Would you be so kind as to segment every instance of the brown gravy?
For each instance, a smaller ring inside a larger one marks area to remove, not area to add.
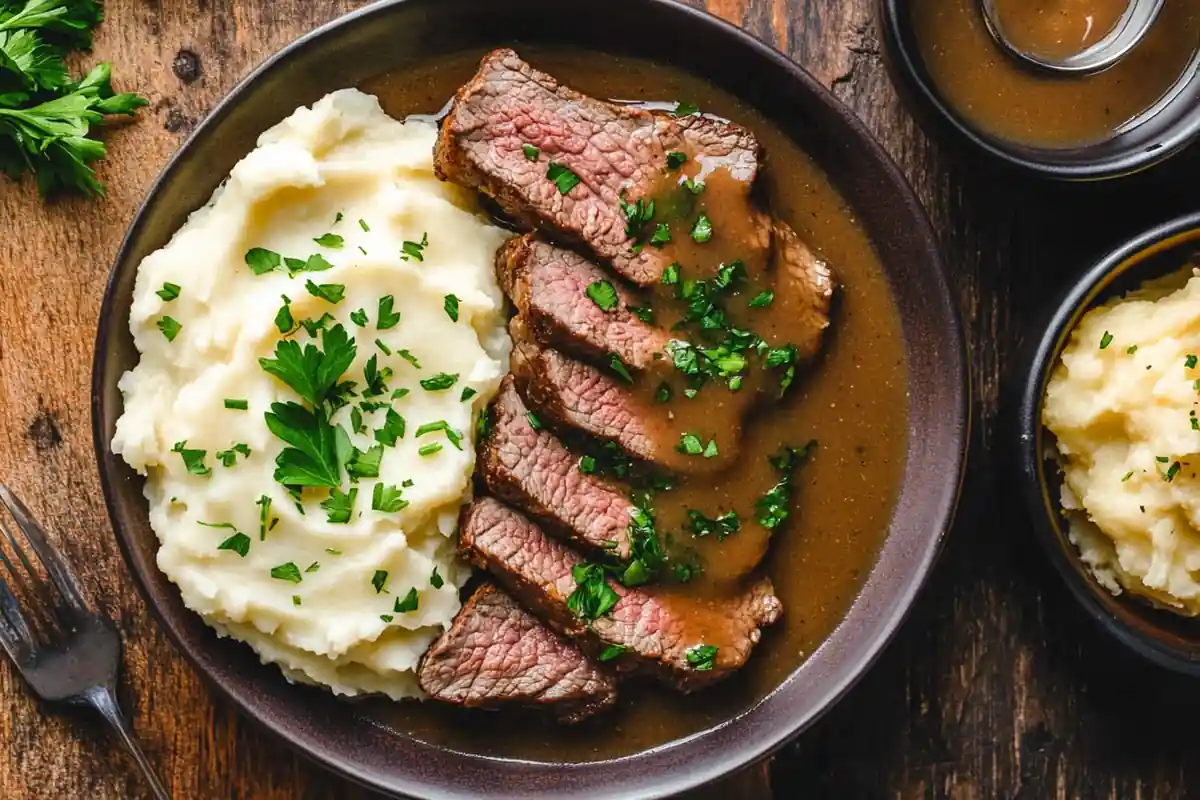
[[[573,87],[596,96],[642,100],[685,99],[753,129],[766,149],[765,188],[774,214],[793,225],[800,237],[833,265],[842,288],[820,365],[802,372],[786,401],[744,429],[740,442],[749,474],[739,477],[739,487],[698,477],[675,491],[696,493],[709,508],[738,506],[747,482],[772,484],[776,479],[764,455],[818,438],[819,454],[798,472],[791,520],[774,536],[765,566],[786,609],[783,619],[769,630],[742,672],[712,690],[685,697],[658,685],[624,684],[616,711],[567,730],[535,716],[462,712],[430,704],[364,703],[363,715],[386,727],[459,750],[493,756],[558,762],[589,761],[623,756],[699,732],[744,710],[771,691],[832,632],[860,589],[886,531],[903,468],[907,431],[907,380],[898,318],[876,254],[853,214],[818,167],[763,116],[706,83],[671,68],[635,59],[522,45],[521,56]],[[483,52],[471,52],[369,82],[362,88],[379,96],[386,111],[397,117],[436,110],[472,75]],[[707,561],[754,560],[767,542],[751,523],[723,542],[700,540]],[[663,519],[659,527],[665,530],[676,521]],[[758,325],[761,336],[776,335]]]
[[[986,28],[978,0],[911,0],[911,18],[921,56],[938,91],[960,116],[983,132],[1018,143],[1055,148],[1066,148],[1101,141],[1151,108],[1182,76],[1200,47],[1200,5],[1193,0],[1169,0],[1147,38],[1124,60],[1104,73],[1082,78],[1055,78],[1023,67],[1004,54]],[[1077,51],[1104,35],[1124,10],[1126,0],[1002,0],[998,6],[1012,39],[1054,56]]]

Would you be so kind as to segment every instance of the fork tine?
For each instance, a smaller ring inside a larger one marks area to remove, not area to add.
[[[35,644],[33,635],[6,581],[0,577],[0,644],[18,666],[31,655]],[[0,551],[0,557],[11,570],[11,562]]]
[[[66,602],[69,609],[81,615],[88,612],[88,606],[79,588],[80,584],[78,579],[70,568],[47,539],[40,526],[34,521],[30,512],[5,484],[0,483],[0,501],[7,509],[45,567],[53,583]],[[23,551],[14,541],[19,557],[29,566]]]

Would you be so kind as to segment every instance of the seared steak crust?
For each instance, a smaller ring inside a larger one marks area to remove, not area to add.
[[[470,708],[489,708],[520,705],[549,709],[563,722],[578,722],[610,707],[616,701],[616,683],[590,661],[574,646],[547,629],[507,594],[491,585],[483,585],[468,599],[450,627],[424,655],[419,672],[420,687],[435,699]]]
[[[760,148],[752,132],[731,123],[698,116],[679,119],[591,98],[569,89],[550,76],[532,68],[513,51],[502,48],[485,57],[475,77],[460,90],[442,126],[435,151],[435,170],[440,178],[489,194],[517,221],[531,229],[543,228],[566,240],[583,245],[627,279],[644,286],[658,282],[669,260],[655,248],[635,249],[620,204],[650,195],[666,168],[666,153],[685,149],[715,168],[726,167],[734,179],[744,183],[747,200],[760,162]],[[567,167],[581,179],[565,196],[546,175],[552,162]],[[764,214],[761,241],[748,246],[770,247],[770,227]],[[533,160],[524,151],[526,144],[539,149]]]
[[[760,628],[776,622],[783,610],[768,578],[758,579],[740,594],[723,602],[690,598],[659,588],[627,588],[611,582],[620,599],[610,612],[588,625],[569,609],[566,602],[576,587],[571,568],[583,560],[574,551],[545,535],[532,521],[492,498],[480,498],[464,510],[460,525],[460,547],[473,563],[488,570],[497,580],[557,631],[579,640],[584,651],[595,656],[611,645],[628,648],[611,663],[618,670],[648,672],[688,693],[727,677],[742,666],[761,637]],[[688,660],[688,651],[701,643],[719,647],[711,670],[697,670]]]

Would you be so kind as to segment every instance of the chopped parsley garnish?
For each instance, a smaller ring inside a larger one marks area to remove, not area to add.
[[[182,324],[175,319],[169,316],[164,316],[157,321],[157,326],[169,343],[173,342],[182,328]]]
[[[419,604],[417,589],[413,586],[402,600],[397,598],[393,609],[395,613],[406,613],[418,610]]]
[[[247,251],[244,258],[246,263],[255,275],[262,275],[270,272],[281,266],[282,260],[279,253],[263,248],[256,247]]]
[[[1126,482],[1131,479],[1134,474],[1134,470],[1130,470],[1121,478],[1121,482]]]
[[[568,598],[567,607],[580,618],[590,622],[608,613],[619,602],[619,597],[608,583],[604,568],[597,564],[580,563],[572,566],[572,575],[577,587]]]
[[[364,433],[366,429],[362,416],[362,412],[358,407],[352,408],[350,417],[351,421],[351,428],[353,432],[359,434]]]
[[[679,283],[680,271],[680,265],[677,263],[672,263],[664,269],[661,279],[662,285],[676,285]]]
[[[790,515],[790,506],[792,491],[792,481],[796,470],[805,459],[810,455],[816,444],[815,440],[800,448],[785,447],[778,455],[770,457],[769,461],[780,475],[780,480],[776,485],[756,501],[756,521],[768,530],[775,531]]]
[[[423,233],[421,241],[417,242],[406,240],[402,242],[402,260],[406,261],[413,259],[419,262],[423,262],[424,258],[424,251],[428,246],[428,233]]]
[[[653,218],[655,214],[655,200],[640,199],[634,203],[629,203],[619,198],[619,205],[627,221],[626,234],[629,238],[640,239],[644,228]]]
[[[249,551],[251,544],[251,539],[243,533],[237,532],[218,545],[218,550],[223,550],[236,552],[240,557],[245,558]]]
[[[368,323],[368,316],[366,310],[361,308],[354,311],[349,315],[352,322],[359,327],[365,327]]]
[[[522,150],[527,160],[532,161],[537,161],[540,155],[540,149],[532,144],[526,143],[522,145]]]
[[[581,178],[567,166],[554,162],[550,162],[546,175],[547,178],[553,182],[561,195],[566,195],[576,186],[581,182]]]
[[[671,232],[668,224],[664,222],[660,222],[656,226],[654,231],[649,240],[650,245],[657,248],[662,248],[671,241]]]
[[[402,489],[393,485],[386,485],[381,482],[375,485],[372,496],[372,510],[384,513],[397,513],[408,506],[409,502],[402,498]]]
[[[230,449],[216,452],[216,458],[226,467],[231,467],[235,465],[238,453],[245,457],[249,457],[251,453],[249,446],[244,443],[237,443],[232,445]]]
[[[692,102],[684,101],[678,101],[674,110],[670,112],[673,117],[684,117],[699,114],[700,110],[698,105]]]
[[[685,433],[680,436],[680,441],[676,446],[676,450],[681,453],[687,455],[696,456],[701,455],[704,451],[704,445],[700,437],[692,433]]]
[[[1175,476],[1181,471],[1182,467],[1179,461],[1173,462],[1164,475],[1164,480],[1168,482],[1172,482]]]
[[[358,221],[360,228],[365,232],[370,232],[370,228],[368,224],[365,220],[360,218]]]
[[[273,359],[260,358],[260,364],[265,371],[276,377],[295,391],[312,406],[318,407],[325,403],[344,372],[352,363],[356,355],[356,344],[340,324],[330,329],[321,331],[323,352],[311,343],[302,347],[297,341],[285,340],[277,343]]]
[[[261,495],[255,504],[259,507],[259,513],[260,541],[265,541],[267,533],[277,524],[278,520],[271,515],[272,499],[266,495]]]
[[[384,367],[381,371],[378,367],[377,355],[372,355],[368,360],[364,368],[364,378],[366,382],[363,392],[363,397],[375,397],[387,393],[388,389],[386,381],[391,378],[393,373],[390,367]]]
[[[460,376],[456,373],[452,374],[444,373],[439,373],[431,377],[420,380],[421,387],[427,391],[441,391],[451,388],[457,381]]]
[[[1108,348],[1112,342],[1114,338],[1110,332],[1106,330],[1103,335],[1101,339],[1099,349],[1103,350]]]
[[[380,298],[378,308],[377,322],[376,326],[378,330],[387,330],[392,328],[399,323],[401,316],[398,312],[393,313],[394,297],[391,295],[387,295]]]
[[[341,222],[344,218],[344,213],[340,211],[336,213],[334,223],[335,225]]]
[[[389,346],[380,339],[376,339],[375,344],[381,352],[382,352],[386,355],[392,355],[392,351]]]
[[[773,302],[775,298],[775,293],[770,290],[763,290],[747,303],[750,308],[764,308],[770,306]]]
[[[297,565],[293,562],[288,562],[270,569],[270,576],[273,578],[299,584],[302,580],[301,573]]]
[[[435,454],[443,449],[443,445],[439,442],[432,443],[421,446],[418,450],[418,454],[421,456],[426,456]]]
[[[1138,349],[1138,345],[1132,345],[1125,351],[1129,355],[1133,355],[1137,353]]]
[[[462,451],[462,434],[453,428],[444,420],[423,424],[416,431],[414,436],[418,438],[428,433],[439,432],[444,432],[446,437],[455,448]]]
[[[313,573],[317,572],[320,568],[319,562],[314,562],[306,568],[305,573]]]
[[[343,428],[331,426],[322,410],[310,411],[297,403],[272,403],[271,411],[265,414],[267,427],[272,433],[290,446],[283,449],[276,459],[275,480],[286,486],[314,486],[337,487],[341,480],[341,465],[350,449],[348,436]]]
[[[339,284],[316,284],[311,279],[306,282],[305,287],[309,294],[335,305],[339,303],[343,300],[346,286]]]
[[[630,563],[619,579],[627,586],[635,586],[643,584],[653,579],[667,562],[656,528],[653,513],[649,506],[649,497],[635,498],[635,507],[630,510],[631,523],[628,529],[630,541]]]
[[[472,387],[466,386],[468,387],[464,387],[460,395],[460,402],[466,402],[478,394],[477,390]]]
[[[295,328],[296,324],[290,310],[290,300],[286,295],[282,295],[283,304],[277,313],[274,322],[280,333],[286,335],[292,332]]]
[[[723,541],[727,537],[741,530],[741,518],[733,511],[729,511],[714,518],[709,517],[693,509],[687,511],[691,533],[697,537],[716,536],[718,541]]]
[[[404,437],[406,428],[406,420],[393,409],[388,408],[383,427],[374,432],[374,439],[381,444],[389,447],[394,446],[397,440]]]
[[[714,666],[716,657],[720,649],[715,646],[700,644],[702,645],[696,645],[686,651],[686,657],[688,665],[692,667],[695,671],[711,671]]]
[[[717,457],[719,454],[718,446],[715,440],[710,440],[706,446],[703,455],[704,458],[709,459]]]
[[[297,595],[292,595],[292,602],[294,606],[302,606],[302,600],[301,596]]]
[[[436,566],[435,565],[429,580],[431,586],[436,589],[441,589],[444,585],[444,579],[440,575]]]
[[[599,657],[600,662],[607,662],[615,660],[628,650],[627,646],[615,644],[609,644],[604,648]]]
[[[460,299],[453,294],[449,294],[444,297],[444,310],[448,317],[454,322],[459,321],[459,309]]]
[[[698,218],[693,227],[690,234],[693,240],[697,243],[706,243],[711,240],[713,232],[711,222],[705,214],[701,214]]]
[[[618,305],[618,298],[616,290],[612,283],[606,280],[599,280],[592,283],[587,287],[586,292],[587,296],[599,307],[606,312],[612,311]]]
[[[705,190],[706,184],[702,181],[698,181],[691,178],[686,178],[682,184],[687,191],[693,195],[699,195]]]
[[[303,261],[296,259],[286,258],[285,263],[288,268],[289,278],[300,272],[316,272],[327,271],[333,268],[333,264],[319,254],[313,254]]]
[[[320,332],[325,330],[330,323],[337,323],[336,318],[331,314],[327,312],[317,319],[304,319],[299,322],[299,325],[304,328],[307,334],[311,337],[316,338]]]
[[[1196,368],[1198,361],[1198,356],[1194,354],[1190,354],[1186,357],[1185,364],[1186,369],[1192,369]]]
[[[349,522],[357,496],[358,488],[352,488],[347,492],[343,492],[339,487],[333,487],[328,498],[319,505],[327,511],[327,522],[334,524],[344,524]]]
[[[180,296],[181,288],[179,285],[169,282],[165,282],[162,287],[155,293],[165,302],[170,302],[176,299]]]
[[[396,352],[397,354],[416,369],[422,369],[421,365],[418,359],[407,349],[402,349]]]
[[[527,411],[525,417],[531,428],[535,431],[540,431],[544,429],[544,426],[539,417],[532,411]]]
[[[376,570],[371,580],[371,584],[375,590],[377,594],[382,593],[385,589],[386,584],[389,572],[381,570]]]
[[[685,153],[677,151],[667,152],[666,158],[666,162],[668,169],[677,169],[687,162],[688,157]]]
[[[341,249],[344,245],[344,238],[339,235],[331,233],[327,233],[313,240],[320,246],[332,249]]]
[[[378,444],[362,452],[355,447],[346,463],[347,474],[354,478],[373,478],[379,476],[379,471],[384,449],[383,444]]]
[[[657,388],[654,395],[654,401],[657,403],[664,403],[669,402],[672,396],[672,391],[670,386],[664,381]]]
[[[589,455],[585,455],[580,458],[578,466],[579,471],[584,474],[595,474],[597,467],[597,463],[595,458]]]
[[[386,623],[390,623],[394,620],[394,616],[388,614],[380,615],[380,619]]]
[[[610,355],[610,368],[627,383],[633,384],[633,378],[620,356],[614,353]]]
[[[175,443],[171,452],[179,453],[182,459],[188,474],[199,476],[209,476],[212,469],[204,465],[207,450],[187,449],[186,440]]]
[[[248,400],[242,399],[224,398],[224,408],[234,410],[248,410]]]
[[[628,310],[636,315],[640,321],[649,324],[655,323],[654,309],[648,304],[640,306],[628,306]]]

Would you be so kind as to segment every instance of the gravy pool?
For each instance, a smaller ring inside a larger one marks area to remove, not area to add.
[[[962,118],[981,132],[1014,142],[1051,148],[1067,148],[1102,141],[1152,107],[1184,74],[1200,47],[1200,4],[1192,0],[1168,0],[1152,30],[1132,53],[1108,71],[1092,76],[1060,78],[1043,74],[1022,66],[1006,55],[988,32],[977,0],[911,0],[910,15],[921,56],[937,90]],[[1015,42],[1045,49],[1049,55],[1076,52],[1104,35],[1125,7],[1125,0],[1001,0],[998,9]],[[1087,33],[1087,17],[1092,16],[1093,32]]]
[[[850,210],[819,167],[766,118],[711,85],[669,67],[630,58],[521,45],[519,50],[533,65],[578,90],[602,98],[641,100],[687,100],[753,129],[767,151],[762,181],[773,211],[831,264],[842,286],[822,359],[798,379],[787,401],[744,432],[743,447],[748,452],[777,452],[781,445],[819,440],[818,454],[798,472],[792,518],[773,538],[765,565],[785,608],[783,620],[764,631],[762,641],[744,670],[716,688],[686,697],[656,684],[623,683],[617,709],[581,726],[563,728],[537,717],[507,713],[468,712],[428,704],[365,703],[362,711],[379,724],[433,743],[492,756],[563,762],[617,758],[693,734],[740,714],[772,690],[826,638],[843,617],[873,565],[888,524],[903,471],[907,432],[907,378],[898,317],[878,257]],[[386,110],[395,117],[436,111],[474,73],[483,50],[447,58],[411,71],[370,81],[361,88],[379,96]]]

